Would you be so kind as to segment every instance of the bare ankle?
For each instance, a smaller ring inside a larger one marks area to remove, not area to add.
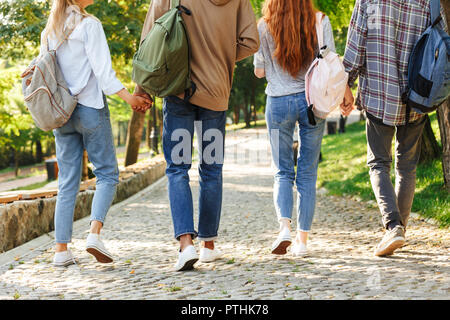
[[[91,222],[90,229],[90,233],[96,234],[100,234],[101,230],[103,226],[102,222],[94,220],[92,221]]]
[[[62,252],[67,251],[67,244],[65,243],[56,243],[55,250],[57,252]]]
[[[297,243],[301,243],[305,245],[307,244],[308,236],[308,232],[298,231],[297,230],[296,241]]]
[[[192,236],[189,234],[184,235],[180,236],[180,251],[182,251],[187,247],[190,245],[193,245]]]

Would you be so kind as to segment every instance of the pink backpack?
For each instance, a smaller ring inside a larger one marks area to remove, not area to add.
[[[316,117],[324,119],[342,103],[344,96],[348,79],[348,74],[345,70],[344,66],[339,56],[324,45],[323,40],[323,30],[322,21],[325,15],[321,12],[316,13],[316,29],[318,37],[320,52],[319,56],[314,60],[306,74],[305,79],[305,94],[308,105]]]

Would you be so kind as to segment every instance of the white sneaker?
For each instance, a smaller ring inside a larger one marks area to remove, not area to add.
[[[174,267],[176,271],[184,271],[193,269],[194,264],[199,260],[199,258],[194,246],[190,245],[189,245],[181,252],[179,252],[178,260]]]
[[[65,250],[67,251],[60,252],[56,252],[54,256],[53,263],[54,266],[61,267],[66,267],[73,264],[76,264],[76,261],[74,257],[69,249]]]
[[[291,239],[290,230],[286,227],[280,231],[280,232],[276,240],[273,242],[272,247],[272,254],[283,255],[287,253],[287,249],[291,244],[292,243]]]
[[[204,247],[200,249],[200,256],[199,261],[205,263],[212,262],[222,257],[222,252],[216,248],[212,250]]]
[[[292,247],[291,251],[294,256],[306,256],[308,252],[307,250],[307,246],[305,244],[295,241],[294,245]]]
[[[103,263],[109,263],[113,262],[113,260],[112,255],[108,252],[103,243],[100,239],[98,234],[89,233],[86,244],[86,251],[94,256],[98,262]]]

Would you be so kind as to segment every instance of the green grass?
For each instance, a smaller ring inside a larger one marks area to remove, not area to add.
[[[366,164],[367,154],[367,148],[364,122],[359,122],[347,126],[345,134],[324,136],[322,150],[323,160],[319,165],[318,180],[318,186],[326,188],[331,194],[341,196],[359,196],[363,201],[375,200],[369,178],[369,171]],[[430,163],[417,166],[417,172],[416,191],[412,211],[420,214],[425,217],[436,219],[442,227],[450,227],[450,194],[444,188],[444,182],[441,159],[437,159]],[[438,130],[436,117],[434,113],[431,117],[433,130]],[[391,173],[392,181],[394,181],[394,169]],[[439,134],[435,131],[439,143],[440,140]]]
[[[42,181],[44,182],[40,182],[25,186],[16,188],[14,189],[8,191],[11,191],[28,190],[32,190],[39,189],[43,187],[49,183],[48,181]]]
[[[15,171],[15,168],[9,167],[5,168],[0,170],[0,174],[3,174],[13,172]],[[24,169],[36,167],[36,166],[45,165],[45,162],[41,162],[41,163],[32,164],[32,165],[21,166],[20,169]]]

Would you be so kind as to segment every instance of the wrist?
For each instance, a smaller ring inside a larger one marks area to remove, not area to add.
[[[130,104],[130,102],[132,102],[133,97],[126,88],[124,88],[116,94],[120,95],[118,96],[121,98],[127,103]]]

